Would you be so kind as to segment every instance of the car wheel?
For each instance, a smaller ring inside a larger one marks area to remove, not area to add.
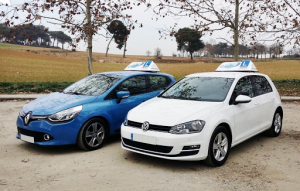
[[[102,146],[106,139],[108,134],[107,127],[104,121],[100,119],[95,118],[87,121],[82,127],[79,133],[77,141],[77,144],[81,149],[89,151],[98,149]]]
[[[272,137],[276,137],[280,134],[282,127],[282,117],[281,113],[280,113],[277,111],[276,111],[273,118],[272,125],[270,129],[266,131],[267,135],[271,136]]]
[[[213,133],[210,141],[208,153],[208,156],[205,161],[208,165],[213,166],[219,166],[223,165],[226,161],[228,157],[231,145],[231,140],[230,135],[228,131],[225,127],[221,126],[218,126]]]

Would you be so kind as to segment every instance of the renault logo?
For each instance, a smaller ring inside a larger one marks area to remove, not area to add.
[[[149,122],[147,121],[143,123],[141,127],[143,131],[147,131],[149,128]]]
[[[30,118],[31,113],[30,112],[27,114],[26,115],[24,118],[24,124],[27,125],[28,125]]]

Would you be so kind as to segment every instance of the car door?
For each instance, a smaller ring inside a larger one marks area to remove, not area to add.
[[[260,126],[257,130],[257,131],[261,131],[270,127],[273,119],[274,112],[274,108],[275,96],[271,86],[268,81],[264,76],[259,76],[254,75],[256,76],[251,76],[252,82],[253,83],[254,95],[255,97],[259,98],[260,103],[259,106],[261,112],[260,119]]]
[[[145,101],[151,98],[151,95],[149,95],[148,89],[148,78],[145,74],[140,76],[134,76],[124,80],[120,85],[111,92],[110,97],[110,102],[112,114],[113,121],[111,125],[111,128],[113,128],[113,132],[118,132],[120,129],[121,125],[125,118],[129,110],[130,110]],[[131,95],[127,98],[121,100],[120,103],[117,103],[117,92],[120,91],[129,91]]]
[[[230,99],[230,104],[232,109],[232,113],[234,118],[235,130],[235,137],[233,141],[236,143],[238,143],[244,140],[253,135],[253,134],[255,130],[259,125],[260,111],[258,107],[259,103],[259,100],[254,97],[253,87],[252,85],[250,76],[246,76],[246,77],[241,78],[236,85],[233,91],[232,95]],[[244,95],[248,96],[252,98],[252,101],[248,103],[243,103],[237,104],[233,103],[238,95]]]

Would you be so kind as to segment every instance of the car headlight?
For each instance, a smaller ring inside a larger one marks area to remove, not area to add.
[[[61,111],[57,113],[53,114],[49,116],[48,115],[48,119],[52,122],[59,122],[68,121],[76,118],[79,114],[82,109],[82,105],[81,105],[79,106],[78,106]]]
[[[170,129],[169,133],[176,134],[186,134],[197,133],[201,132],[204,127],[205,123],[205,121],[199,120],[194,120],[196,121],[192,121],[180,124],[174,126]]]
[[[123,123],[124,126],[128,126],[128,120],[126,115],[124,122]]]

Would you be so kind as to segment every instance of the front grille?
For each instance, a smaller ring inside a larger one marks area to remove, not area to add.
[[[155,145],[143,143],[134,141],[124,138],[122,138],[124,143],[129,146],[136,148],[150,151],[154,152],[165,153],[170,153],[173,148],[174,147],[168,146]]]
[[[158,131],[169,132],[171,128],[172,127],[167,126],[163,126],[157,125],[149,124],[149,128],[148,130]],[[142,124],[142,123],[131,121],[128,120],[128,126],[139,128],[141,128]]]
[[[37,142],[43,142],[45,141],[44,139],[44,135],[47,133],[38,132],[25,129],[21,128],[18,127],[18,133],[21,134],[32,137],[34,137],[34,141]],[[54,139],[53,138],[50,134],[50,140]]]
[[[124,144],[125,142],[123,137],[123,140],[122,145],[126,148],[132,149],[133,150],[140,151],[144,153],[153,154],[160,156],[173,157],[181,157],[188,156],[197,155],[199,152],[199,150],[191,151],[183,151],[178,154],[172,155],[161,154],[149,152],[147,151],[143,151],[139,149],[135,148],[132,148]]]

